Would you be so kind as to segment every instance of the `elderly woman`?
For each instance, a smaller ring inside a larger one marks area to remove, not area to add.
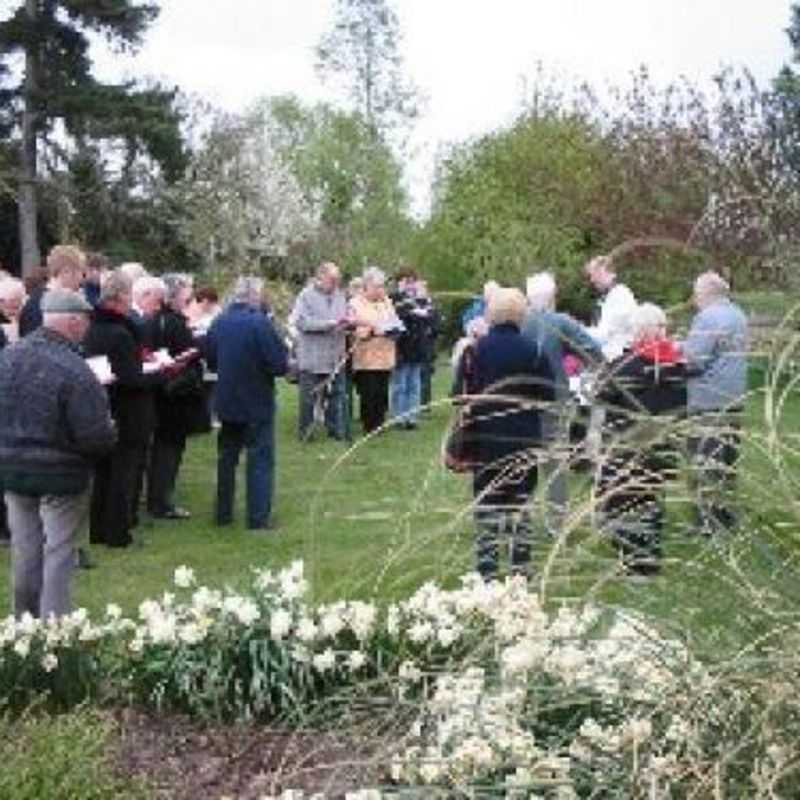
[[[196,359],[184,367],[188,379],[181,381],[181,389],[170,390],[170,383],[165,384],[156,396],[156,424],[151,451],[148,478],[148,509],[153,517],[181,521],[190,517],[190,512],[174,504],[174,496],[176,483],[188,435],[210,431],[210,420],[202,384],[202,364]],[[191,278],[183,275],[169,274],[163,276],[166,292],[163,305],[159,311],[145,322],[147,340],[154,351],[166,349],[170,357],[182,359],[194,348],[195,342],[185,314],[193,294]]]
[[[497,288],[489,297],[486,313],[490,331],[475,344],[474,369],[474,393],[479,396],[470,403],[465,435],[472,440],[474,509],[477,531],[477,569],[487,581],[498,574],[499,536],[506,532],[511,538],[511,572],[527,576],[530,559],[531,525],[527,502],[536,485],[537,476],[536,457],[533,449],[541,443],[541,404],[553,399],[553,374],[545,357],[539,354],[534,344],[519,333],[526,311],[525,298],[518,289]]]
[[[117,425],[118,441],[114,450],[97,464],[92,492],[90,519],[90,540],[96,544],[105,544],[112,547],[125,547],[132,542],[130,531],[135,525],[133,509],[139,468],[152,427],[152,394],[165,378],[159,373],[146,374],[143,369],[141,331],[131,317],[132,287],[130,279],[118,269],[105,280],[84,345],[87,356],[107,356],[116,380],[107,387],[112,415]]]
[[[364,271],[362,292],[351,299],[350,306],[351,314],[355,327],[355,343],[353,349],[353,370],[355,384],[359,395],[361,420],[364,432],[368,434],[380,428],[384,423],[387,411],[389,379],[396,362],[396,347],[394,337],[400,332],[401,327],[392,303],[385,293],[385,273],[376,267],[371,267]]]
[[[10,276],[1,276],[0,282],[0,349],[3,345],[3,341],[10,344],[19,338],[19,318],[26,299],[25,287],[22,281]]]
[[[661,538],[664,516],[664,483],[674,469],[674,453],[669,434],[675,415],[684,413],[686,406],[686,370],[681,352],[676,343],[667,337],[666,317],[662,308],[645,302],[632,315],[633,344],[630,349],[610,365],[607,374],[602,377],[599,397],[607,406],[606,434],[608,438],[606,456],[601,466],[599,490],[600,511],[621,552],[623,565],[629,575],[643,578],[660,572]]]

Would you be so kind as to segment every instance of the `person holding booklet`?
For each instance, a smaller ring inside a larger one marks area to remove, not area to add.
[[[396,363],[396,348],[395,337],[402,332],[403,327],[385,290],[386,277],[383,271],[374,266],[366,269],[363,275],[363,291],[351,300],[351,311],[355,329],[355,342],[353,348],[353,364],[354,380],[360,399],[360,412],[362,425],[365,435],[374,432],[384,424],[388,407],[389,378]]]

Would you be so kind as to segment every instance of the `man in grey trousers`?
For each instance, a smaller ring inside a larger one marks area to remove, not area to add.
[[[74,538],[84,516],[93,460],[113,447],[116,436],[105,390],[77,349],[88,327],[91,307],[77,292],[53,288],[42,297],[43,325],[21,341],[5,349],[0,356],[0,482],[4,485],[12,547],[14,611],[18,617],[27,612],[41,619],[70,612],[70,584],[74,561]]]
[[[707,271],[695,280],[693,298],[698,311],[683,347],[689,376],[688,389],[688,411],[692,425],[688,442],[689,454],[693,464],[693,486],[695,493],[695,516],[699,534],[707,535],[734,530],[738,523],[735,505],[736,472],[739,455],[741,420],[746,398],[747,376],[748,323],[745,314],[729,297],[731,287],[717,272]]]
[[[346,429],[345,365],[347,318],[347,299],[340,287],[340,272],[336,264],[327,261],[318,268],[315,279],[301,291],[295,303],[290,319],[298,334],[299,404],[298,436],[302,442],[307,439],[314,423],[314,407],[321,391],[329,393],[325,410],[325,423],[329,437],[341,440],[345,438]]]

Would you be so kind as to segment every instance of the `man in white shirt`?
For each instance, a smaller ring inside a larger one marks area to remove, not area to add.
[[[633,314],[637,307],[637,302],[634,295],[628,287],[618,281],[610,257],[601,255],[590,260],[585,267],[585,273],[595,291],[599,294],[596,317],[593,321],[593,326],[587,331],[601,346],[605,358],[610,361],[620,356],[631,343],[633,334],[632,323]]]

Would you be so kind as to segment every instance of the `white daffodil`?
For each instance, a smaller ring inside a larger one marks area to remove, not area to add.
[[[279,608],[272,612],[270,620],[270,634],[273,640],[279,641],[286,637],[291,629],[292,623],[292,616],[290,612],[283,608]]]
[[[192,568],[185,565],[181,565],[175,569],[173,581],[176,587],[183,589],[189,589],[195,582],[195,574]]]
[[[356,650],[351,652],[348,657],[348,665],[351,671],[356,671],[360,669],[367,663],[367,656],[361,651]]]
[[[48,653],[42,658],[41,665],[45,672],[49,673],[53,671],[58,667],[59,661],[56,655],[52,653]]]
[[[325,672],[331,670],[335,665],[335,653],[330,647],[323,652],[315,655],[312,660],[313,665],[316,670],[320,672]]]

